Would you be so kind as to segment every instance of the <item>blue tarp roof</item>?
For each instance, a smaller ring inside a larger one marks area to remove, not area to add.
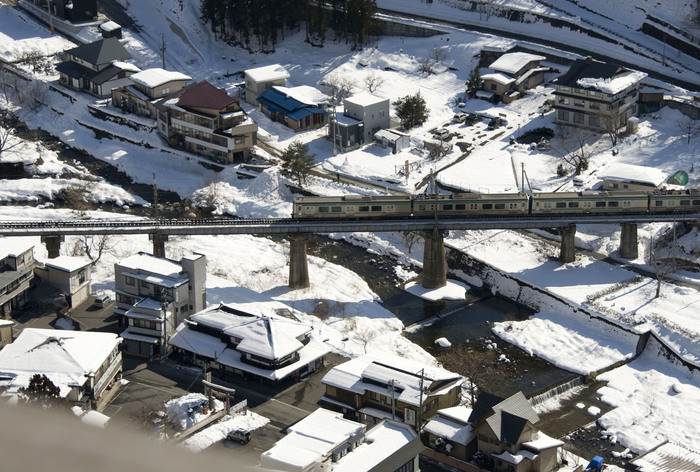
[[[272,112],[277,112],[282,113],[292,119],[297,121],[309,115],[316,113],[325,113],[325,111],[318,107],[306,104],[297,100],[274,88],[270,88],[258,96],[257,100],[268,108]]]

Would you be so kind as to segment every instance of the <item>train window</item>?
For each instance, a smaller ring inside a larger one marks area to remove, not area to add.
[[[359,211],[362,212],[369,212],[369,206],[364,205],[360,205],[362,206],[359,206]]]
[[[566,208],[566,202],[556,202],[556,208]]]
[[[608,207],[618,207],[619,203],[618,201],[612,201],[608,202]]]
[[[342,212],[342,207],[338,206],[334,206],[332,207],[331,208],[331,212],[336,213]]]
[[[492,204],[483,204],[482,207],[482,209],[486,210],[488,209],[492,209]]]
[[[655,202],[655,206],[660,207],[658,206],[663,206],[663,201],[661,200],[656,200]]]
[[[569,208],[578,208],[579,206],[579,202],[569,202],[568,205]]]
[[[600,202],[595,202],[596,209],[597,208],[604,207],[606,206],[606,202],[604,201],[598,201]]]
[[[318,209],[319,213],[328,213],[329,211],[329,207],[319,207]]]
[[[469,207],[470,205],[470,210],[476,210],[478,209],[478,205],[476,204],[470,204]]]
[[[382,209],[381,205],[374,205],[371,207],[371,211],[376,212],[378,212],[382,210]]]
[[[453,210],[453,205],[451,204],[444,204],[443,206],[443,210],[449,210],[447,211]]]
[[[693,200],[693,201],[692,205],[695,206],[699,206],[700,204],[700,200]]]
[[[505,204],[495,204],[495,209],[505,209]]]
[[[421,211],[425,211],[426,209],[426,205],[422,204],[420,204],[419,203],[418,208]]]
[[[455,207],[456,210],[465,210],[466,206],[465,204],[456,204]]]
[[[690,200],[680,200],[680,206],[689,206],[690,204]]]

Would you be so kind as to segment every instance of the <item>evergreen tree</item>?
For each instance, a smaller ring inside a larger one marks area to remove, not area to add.
[[[416,126],[422,125],[428,118],[429,114],[425,100],[420,95],[420,91],[414,95],[408,95],[400,98],[393,102],[397,115],[401,121],[404,129],[408,130]]]
[[[294,140],[287,148],[281,156],[283,172],[294,177],[300,186],[306,183],[306,179],[315,163],[315,154],[309,154],[309,149],[307,145],[298,140]]]
[[[476,94],[477,91],[481,89],[482,81],[478,66],[477,68],[476,66],[470,73],[467,83],[466,82],[467,88],[467,94],[473,98]]]
[[[34,404],[46,407],[68,407],[67,403],[60,397],[60,390],[45,374],[34,374],[31,378],[27,387],[23,387],[18,390],[20,397],[20,401],[26,404]]]

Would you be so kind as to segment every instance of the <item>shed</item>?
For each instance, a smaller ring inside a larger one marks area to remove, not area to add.
[[[668,184],[685,186],[689,180],[689,176],[685,171],[679,170],[672,175],[667,181]]]
[[[393,153],[395,154],[406,148],[410,147],[410,136],[406,134],[393,130],[387,129],[378,130],[374,135],[374,140],[383,147],[390,147]]]

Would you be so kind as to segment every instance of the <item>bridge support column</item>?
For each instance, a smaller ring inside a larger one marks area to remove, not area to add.
[[[425,233],[424,253],[422,279],[422,286],[425,288],[438,288],[446,286],[446,268],[445,253],[443,235],[436,227],[431,231]]]
[[[168,241],[168,236],[158,232],[149,234],[149,240],[152,241],[153,247],[153,254],[155,257],[164,258],[166,257],[165,252],[165,242]]]
[[[308,270],[307,253],[307,249],[308,235],[293,235],[290,239],[289,283],[289,287],[293,289],[298,289],[307,288],[310,286]]]
[[[41,236],[41,242],[45,245],[48,252],[48,257],[52,259],[60,256],[60,248],[61,244],[64,240],[64,236],[62,235],[55,236],[51,235],[47,235],[45,236]]]
[[[560,261],[564,263],[569,263],[575,261],[575,238],[576,228],[575,224],[563,229],[561,238]]]
[[[621,228],[620,257],[628,259],[636,259],[638,256],[638,246],[637,223],[622,223]]]

